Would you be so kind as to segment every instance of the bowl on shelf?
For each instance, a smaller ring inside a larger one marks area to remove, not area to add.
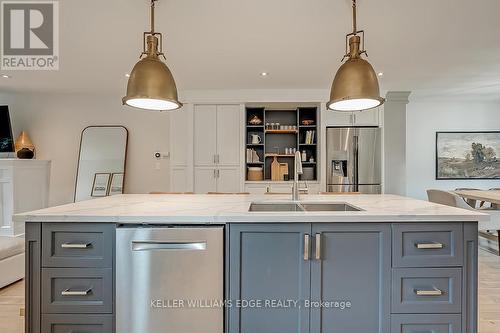
[[[301,124],[307,126],[313,125],[315,121],[310,119],[305,119],[301,121]]]

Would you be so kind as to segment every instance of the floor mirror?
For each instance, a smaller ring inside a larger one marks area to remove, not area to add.
[[[110,196],[123,193],[125,177],[127,148],[128,134],[128,130],[122,126],[88,126],[82,132],[81,137],[74,198],[75,202],[96,198]]]

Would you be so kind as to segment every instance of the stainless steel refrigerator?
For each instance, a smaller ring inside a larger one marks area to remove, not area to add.
[[[326,134],[327,140],[327,192],[349,192],[372,193],[381,193],[381,129],[373,127],[329,127]]]

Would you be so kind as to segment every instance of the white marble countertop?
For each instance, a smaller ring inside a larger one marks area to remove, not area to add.
[[[362,211],[320,212],[248,212],[251,202],[273,201],[290,201],[290,195],[215,195],[127,194],[69,204],[16,215],[14,219],[19,222],[97,222],[167,224],[214,224],[256,222],[268,223],[285,222],[425,222],[448,221],[488,221],[489,215],[466,210],[393,195],[301,195],[301,202],[336,202],[347,203],[362,209]]]

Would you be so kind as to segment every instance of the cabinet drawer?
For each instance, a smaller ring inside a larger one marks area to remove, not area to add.
[[[463,262],[463,237],[462,224],[458,223],[440,224],[393,224],[393,267],[430,267],[453,266],[461,266]]]
[[[41,331],[44,333],[75,333],[79,332],[92,333],[113,333],[113,315],[78,315],[50,314],[42,315]]]
[[[113,309],[112,305],[113,291],[113,276],[111,268],[101,269],[96,269],[86,268],[82,269],[72,268],[43,268],[41,285],[42,291],[42,313],[112,313]]]
[[[112,267],[112,260],[114,245],[114,224],[109,224],[89,223],[85,224],[67,223],[52,223],[42,225],[42,265],[45,267]]]
[[[408,315],[391,315],[391,333],[461,333],[461,315],[457,314],[453,315],[439,315],[431,314],[419,315],[412,314]]]
[[[403,268],[405,269],[394,269],[392,279],[393,290],[392,291],[392,313],[457,313],[461,312],[461,268],[437,268],[415,269]]]

